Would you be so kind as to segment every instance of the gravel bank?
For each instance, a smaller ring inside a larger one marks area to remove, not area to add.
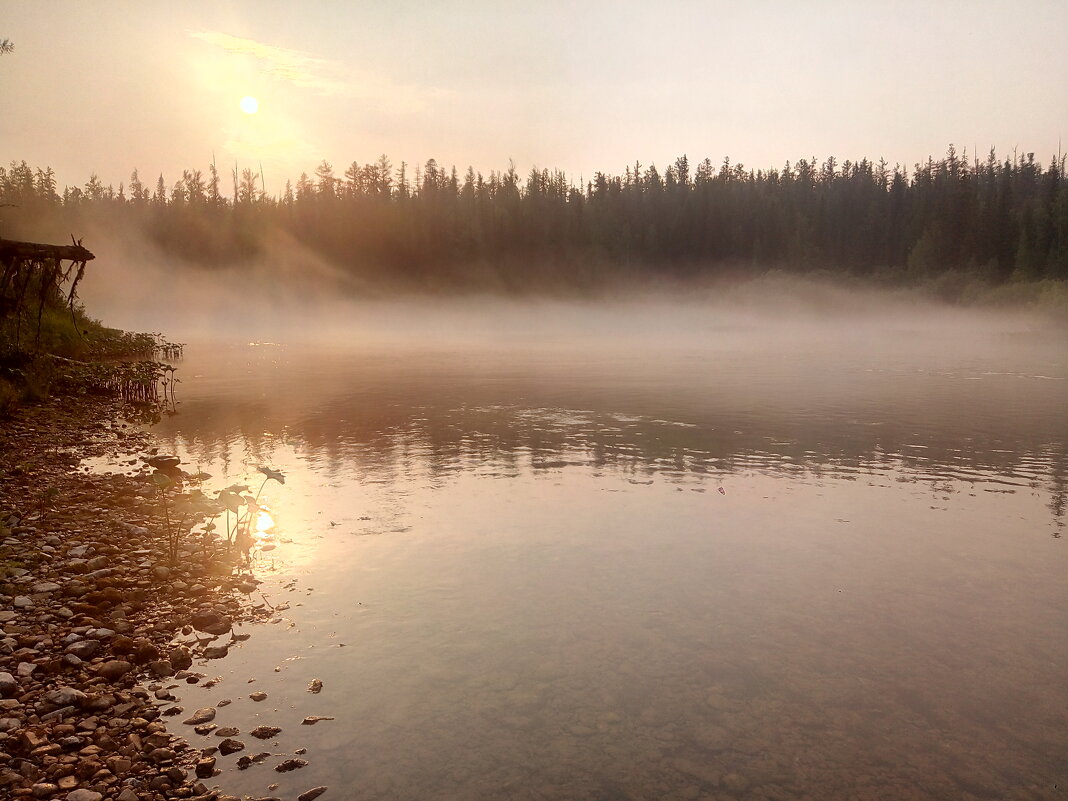
[[[214,749],[197,750],[168,730],[165,721],[197,715],[173,704],[169,686],[204,682],[209,657],[218,658],[237,638],[231,624],[258,616],[250,596],[258,582],[246,571],[237,570],[227,549],[198,542],[184,545],[175,564],[170,561],[155,500],[157,491],[146,471],[138,476],[92,474],[78,468],[83,457],[110,455],[143,463],[151,448],[150,437],[122,420],[122,407],[116,400],[94,399],[53,399],[0,422],[0,797],[85,801],[187,798],[228,799],[210,786]],[[186,644],[173,643],[180,633]]]

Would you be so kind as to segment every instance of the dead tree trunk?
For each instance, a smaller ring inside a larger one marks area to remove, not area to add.
[[[84,274],[86,263],[95,258],[93,253],[81,246],[80,240],[71,245],[52,245],[0,239],[0,335],[12,336],[15,347],[19,347],[23,318],[27,316],[31,304],[36,300],[36,342],[39,346],[42,315],[49,300],[58,301],[69,307],[73,320],[77,286]],[[70,262],[64,269],[63,261]]]

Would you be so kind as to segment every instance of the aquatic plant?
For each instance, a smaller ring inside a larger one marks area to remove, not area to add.
[[[164,536],[165,545],[169,561],[173,564],[177,562],[179,546],[182,540],[190,529],[188,517],[188,510],[175,508],[175,515],[172,521],[172,503],[168,493],[177,481],[162,470],[156,469],[152,475],[152,480],[157,490],[157,494],[163,510],[165,519]]]
[[[217,496],[218,502],[226,512],[226,539],[229,544],[233,544],[238,533],[241,522],[240,508],[245,504],[244,498],[232,487],[220,491]],[[234,527],[231,527],[230,518],[231,512],[235,517]]]
[[[285,475],[281,472],[261,465],[257,467],[257,471],[265,475],[265,477],[255,497],[257,501],[264,487],[269,480],[274,480],[281,484],[285,485]]]

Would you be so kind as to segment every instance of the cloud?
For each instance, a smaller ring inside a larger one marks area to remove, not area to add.
[[[339,94],[345,91],[345,82],[340,79],[341,65],[298,50],[279,47],[215,31],[191,32],[192,37],[222,49],[233,55],[250,57],[256,61],[264,72],[298,86],[315,90],[324,94]]]
[[[394,111],[408,112],[420,110],[431,100],[450,94],[443,89],[398,83],[384,76],[350,67],[340,62],[321,58],[306,52],[272,45],[215,31],[191,32],[192,37],[219,48],[232,55],[251,58],[265,74],[323,95],[341,96],[374,101]]]

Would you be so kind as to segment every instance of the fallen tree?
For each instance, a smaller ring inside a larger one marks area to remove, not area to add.
[[[82,246],[80,240],[75,240],[72,245],[55,245],[0,239],[0,337],[19,349],[24,319],[36,317],[35,344],[39,345],[42,315],[50,303],[61,304],[69,308],[73,319],[77,287],[84,274],[87,262],[95,258],[94,254]]]

